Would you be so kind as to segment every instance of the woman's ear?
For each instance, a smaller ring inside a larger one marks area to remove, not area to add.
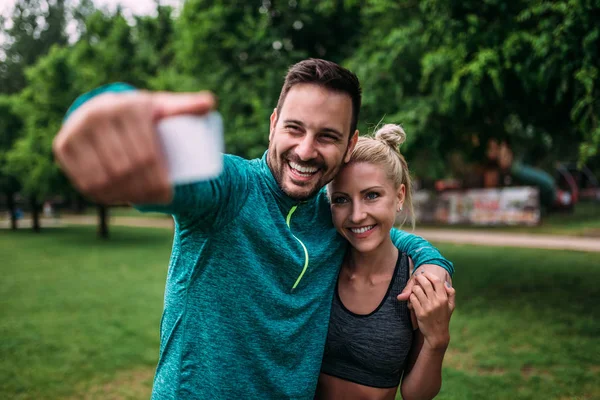
[[[397,208],[397,212],[398,212],[402,211],[405,198],[406,190],[405,184],[401,184],[397,192],[397,204],[398,204]]]

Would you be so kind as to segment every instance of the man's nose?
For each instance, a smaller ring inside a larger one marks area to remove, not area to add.
[[[315,145],[314,138],[308,134],[303,137],[301,141],[297,146],[295,151],[299,158],[303,161],[308,161],[317,158],[317,153]]]

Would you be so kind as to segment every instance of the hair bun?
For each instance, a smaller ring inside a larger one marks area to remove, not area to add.
[[[400,125],[390,124],[385,124],[375,132],[375,139],[383,142],[395,150],[398,151],[400,145],[404,143],[406,139],[406,133]]]

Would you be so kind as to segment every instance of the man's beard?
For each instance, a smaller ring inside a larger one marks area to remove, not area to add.
[[[324,182],[318,181],[310,192],[303,194],[291,193],[284,187],[283,182],[284,170],[290,161],[303,165],[319,168],[322,172],[327,170],[327,165],[323,162],[321,163],[313,161],[307,163],[302,161],[290,150],[281,155],[277,169],[274,168],[273,162],[269,161],[272,153],[269,151],[268,163],[279,188],[290,198],[299,201],[304,201],[309,199],[316,195],[319,191],[334,179],[344,163],[335,168],[329,179]],[[349,149],[347,148],[342,158],[344,160]],[[321,179],[325,177],[323,173]],[[274,154],[272,158],[276,157]]]

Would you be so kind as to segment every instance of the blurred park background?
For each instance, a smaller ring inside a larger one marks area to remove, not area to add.
[[[452,319],[452,341],[445,359],[442,399],[600,399],[600,155],[600,0],[515,1],[502,0],[424,1],[370,0],[150,1],[68,0],[1,0],[0,15],[0,399],[148,399],[159,348],[158,337],[165,278],[172,240],[172,220],[161,215],[142,215],[126,207],[105,208],[91,203],[76,193],[52,159],[51,144],[71,103],[81,94],[103,84],[121,80],[143,89],[180,91],[211,90],[217,94],[224,121],[227,152],[250,158],[261,156],[268,144],[268,118],[275,106],[288,65],[308,57],[326,58],[352,69],[360,78],[364,92],[359,129],[365,133],[381,122],[402,123],[409,137],[402,148],[418,185],[420,203],[418,233],[433,241],[456,266],[457,309]],[[523,248],[501,245],[516,236]]]

